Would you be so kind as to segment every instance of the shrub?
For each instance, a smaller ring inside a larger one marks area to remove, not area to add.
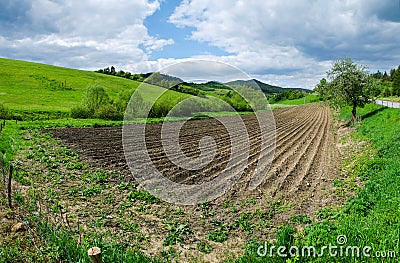
[[[108,95],[103,87],[97,84],[93,84],[95,85],[89,85],[86,90],[83,97],[82,104],[89,112],[92,116],[100,107],[110,103],[110,100]]]
[[[83,119],[90,118],[91,116],[91,115],[87,109],[83,106],[76,106],[71,109],[70,117],[78,119],[77,118]]]
[[[115,107],[116,107],[117,111],[122,113],[125,112],[127,106],[130,100],[133,93],[133,91],[129,90],[125,90],[127,91],[121,91],[118,95],[114,103]],[[138,95],[140,96],[139,93]]]
[[[103,105],[95,112],[94,117],[97,118],[109,120],[122,120],[122,114],[118,112],[116,108],[111,104],[105,104],[107,105]]]
[[[10,117],[10,113],[8,108],[3,105],[5,104],[0,103],[0,119],[8,119]]]
[[[174,106],[170,105],[165,104],[167,103],[162,103],[158,101],[155,103],[154,103],[150,111],[149,116],[150,117],[154,118],[163,117],[167,116],[168,113],[172,108]]]

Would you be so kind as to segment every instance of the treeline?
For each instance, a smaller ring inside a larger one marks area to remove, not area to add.
[[[380,72],[379,69],[376,73],[372,73],[371,76],[376,79],[378,79],[384,81],[388,81],[392,82],[394,79],[396,71],[400,69],[398,68],[397,70],[394,68],[389,71],[389,75],[385,70],[384,73]]]
[[[147,83],[154,85],[159,86],[166,88],[169,88],[179,84],[183,82],[181,79],[171,76],[164,74],[158,73],[160,72],[148,73],[133,74],[130,72],[121,70],[117,71],[116,70],[114,66],[113,66],[102,69],[100,69],[96,71],[95,72],[103,74],[115,76]]]
[[[385,97],[394,96],[400,96],[400,64],[397,69],[392,69],[390,70],[390,74],[387,74],[387,72],[381,73],[382,72],[378,71],[375,73],[371,74],[372,77],[380,81],[381,81],[380,88],[380,95]]]
[[[113,66],[102,69],[100,69],[96,71],[95,72],[108,75],[111,75],[128,79],[133,80],[139,81],[143,81],[146,79],[141,75],[143,74],[133,74],[129,72],[126,72],[122,70],[116,71],[115,67]]]
[[[205,97],[205,92],[202,91],[198,89],[190,87],[191,86],[187,86],[184,84],[177,84],[177,85],[170,87],[170,89],[175,91],[179,92],[196,96]]]
[[[268,99],[270,103],[272,103],[284,100],[292,100],[301,98],[305,97],[305,93],[306,92],[289,90],[284,92],[272,95],[268,95]]]

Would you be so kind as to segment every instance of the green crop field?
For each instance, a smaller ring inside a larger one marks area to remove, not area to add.
[[[313,103],[318,102],[318,96],[313,94],[307,94],[305,97],[296,99],[288,100],[289,99],[278,101],[270,104],[273,105],[287,105],[292,106],[301,105],[309,103]]]

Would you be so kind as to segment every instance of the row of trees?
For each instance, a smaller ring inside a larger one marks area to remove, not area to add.
[[[111,68],[109,67],[95,71],[95,72],[108,75],[111,75],[115,76],[129,79],[139,81],[143,81],[146,79],[141,75],[143,74],[133,74],[129,72],[121,70],[117,71],[116,70],[114,66],[111,66]]]
[[[393,81],[395,76],[396,70],[397,69],[392,69],[389,71],[389,75],[385,70],[384,73],[380,72],[379,69],[376,73],[370,74],[375,78],[384,81]]]
[[[390,75],[387,74],[386,71],[382,74],[379,70],[377,73],[372,74],[372,77],[381,81],[382,81],[381,86],[381,95],[386,97],[389,96],[400,96],[400,64],[397,69],[391,69],[390,71]]]
[[[279,93],[269,96],[269,101],[272,102],[277,102],[283,100],[292,100],[302,98],[305,96],[305,93],[300,91],[296,91],[290,90],[280,93]]]
[[[396,96],[400,96],[400,64],[394,74],[392,86],[392,95]]]

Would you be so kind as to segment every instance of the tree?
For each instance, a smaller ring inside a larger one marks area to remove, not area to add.
[[[390,77],[388,75],[386,71],[385,71],[382,77],[383,81],[390,81]]]
[[[369,75],[367,67],[356,65],[350,58],[345,58],[336,61],[331,69],[327,72],[327,76],[331,81],[323,88],[323,92],[329,96],[331,104],[335,106],[342,107],[348,105],[352,107],[352,122],[356,120],[356,107],[362,107],[379,93],[378,85],[375,79]]]
[[[326,79],[324,78],[322,78],[319,83],[319,85],[318,83],[314,89],[314,92],[318,93],[320,98],[325,101],[325,100],[329,100],[329,94],[326,92],[328,91],[327,88],[328,83]]]
[[[93,84],[95,85],[89,85],[86,90],[83,97],[82,104],[88,111],[92,116],[100,107],[110,103],[109,97],[108,96],[104,88],[98,84]]]
[[[113,66],[111,66],[110,74],[113,75],[117,74],[116,73],[115,67]]]
[[[394,96],[400,96],[400,64],[399,66],[395,72],[394,71],[393,78],[392,91]]]
[[[390,72],[390,77],[388,77],[388,81],[393,81],[394,80],[395,72],[396,74],[396,69],[391,69]]]

